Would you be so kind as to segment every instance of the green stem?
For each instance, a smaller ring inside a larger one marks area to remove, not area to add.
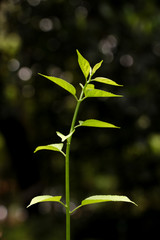
[[[70,208],[70,192],[69,175],[69,163],[70,151],[70,147],[72,138],[72,134],[67,140],[66,155],[65,175],[65,182],[66,200],[66,240],[70,240],[70,213],[71,215]],[[84,92],[87,85],[87,81],[84,87],[81,92],[79,99],[77,100],[77,104],[74,113],[70,130],[70,133],[74,130],[77,117],[80,105],[83,99]]]

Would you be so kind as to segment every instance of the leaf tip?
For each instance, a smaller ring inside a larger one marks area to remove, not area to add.
[[[77,55],[80,55],[80,53],[78,49],[76,49]]]
[[[43,76],[45,76],[43,74],[39,73],[38,74],[38,75]]]
[[[35,153],[39,150],[37,148],[39,147],[37,147],[34,151],[33,153]]]
[[[131,201],[129,202],[133,204],[137,207],[138,207],[138,204],[134,203],[136,202]]]

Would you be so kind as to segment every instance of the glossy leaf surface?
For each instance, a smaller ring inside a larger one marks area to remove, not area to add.
[[[97,70],[101,67],[103,60],[102,61],[98,63],[93,67],[92,72],[92,77],[94,75]]]
[[[82,204],[78,206],[73,210],[70,212],[72,213],[79,209],[80,208],[86,205],[97,204],[97,203],[112,202],[126,202],[131,203],[137,206],[138,206],[135,202],[131,201],[128,197],[119,195],[95,195],[90,197],[89,197],[85,199],[80,203]]]
[[[114,195],[96,195],[94,196],[89,197],[85,199],[81,202],[81,204],[82,206],[90,204],[94,204],[98,203],[107,202],[113,201],[114,202],[127,202],[132,203],[136,205],[138,204],[136,204],[127,197],[126,196]]]
[[[114,81],[107,78],[101,77],[97,77],[97,78],[90,80],[93,81],[100,82],[105,84],[117,86],[122,86],[124,85],[120,85],[118,84]]]
[[[90,74],[91,68],[89,62],[82,56],[78,50],[77,49],[78,61],[79,65],[86,79],[87,79],[88,75]]]
[[[102,121],[94,119],[89,119],[84,121],[79,121],[80,125],[79,126],[93,127],[106,128],[120,128],[112,124]]]
[[[38,146],[35,150],[34,153],[38,152],[36,151],[44,150],[48,150],[61,152],[64,156],[65,155],[63,151],[62,152],[63,144],[64,143],[58,143],[56,144],[51,144],[42,146]]]
[[[95,88],[94,84],[87,84],[85,91],[91,90]]]
[[[88,89],[88,87],[85,92],[85,97],[122,97],[122,95],[118,95],[105,91],[97,89],[90,89],[92,88]]]
[[[53,77],[51,76],[47,76],[42,74],[38,74],[48,79],[61,87],[70,93],[74,96],[76,96],[76,90],[74,86],[68,82],[60,78]]]
[[[73,134],[75,130],[72,131],[72,132],[67,135],[63,135],[63,134],[57,131],[58,132],[56,132],[59,137],[61,138],[62,142],[64,142],[66,140],[71,136],[73,135],[71,134]]]
[[[43,202],[57,202],[61,203],[61,201],[60,201],[62,197],[63,196],[56,196],[44,195],[40,195],[42,196],[37,196],[32,199],[30,203],[27,207],[29,207],[35,204]]]

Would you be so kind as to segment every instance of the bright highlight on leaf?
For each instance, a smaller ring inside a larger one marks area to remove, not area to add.
[[[84,199],[81,203],[82,206],[90,204],[94,204],[98,203],[107,202],[113,201],[114,202],[127,202],[135,204],[133,205],[138,205],[132,201],[127,197],[126,196],[112,195],[94,195],[96,196],[87,197],[89,198]]]
[[[61,138],[62,142],[63,142],[69,138],[71,135],[72,137],[72,135],[75,131],[74,129],[72,132],[67,135],[66,136],[59,132],[58,131],[56,132],[59,137]]]
[[[101,67],[103,60],[102,61],[98,63],[93,67],[91,76],[93,76],[97,70]]]
[[[97,77],[97,78],[90,80],[93,81],[100,82],[105,84],[117,86],[122,86],[124,85],[120,85],[118,84],[114,81],[107,78],[101,77]]]
[[[119,195],[95,195],[90,197],[89,197],[85,199],[80,203],[82,204],[78,206],[72,211],[70,212],[72,213],[79,209],[80,208],[86,205],[97,204],[97,203],[110,202],[126,202],[131,203],[137,206],[138,206],[135,202],[131,201],[128,197]]]
[[[90,73],[91,69],[89,62],[82,56],[78,50],[77,49],[78,61],[79,65],[84,75],[86,80],[87,80],[88,77]]]
[[[65,156],[65,154],[62,150],[63,146],[63,143],[60,143],[56,144],[51,144],[43,146],[39,146],[35,149],[34,153],[35,153],[40,150],[46,150],[57,151],[61,153]]]
[[[43,202],[57,202],[62,204],[62,205],[64,204],[60,201],[62,197],[63,196],[56,196],[44,195],[40,195],[42,196],[37,196],[32,199],[30,203],[27,207],[27,208],[35,204]]]
[[[88,84],[85,90],[85,98],[90,97],[122,97],[122,95],[118,95],[105,91],[97,89],[96,90],[94,84]]]
[[[94,84],[87,84],[85,91],[85,92],[89,90],[91,90],[95,88]]]
[[[92,89],[94,88],[90,89],[92,88],[87,88],[85,92],[85,97],[122,97],[122,95],[118,95],[105,91],[97,89]]]
[[[47,76],[39,73],[39,75],[40,75],[48,79],[58,85],[63,88],[70,93],[75,97],[76,97],[76,90],[74,86],[66,81],[60,78],[53,77],[51,76]]]
[[[94,119],[89,119],[85,121],[79,121],[79,124],[81,124],[76,127],[81,126],[92,127],[107,128],[120,128],[112,124],[102,121]]]

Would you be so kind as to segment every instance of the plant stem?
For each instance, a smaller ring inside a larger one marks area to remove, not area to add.
[[[70,192],[69,173],[69,163],[70,151],[70,147],[72,138],[72,134],[67,140],[66,154],[65,171],[65,182],[66,200],[66,240],[70,240],[70,213],[71,215],[70,208]],[[75,125],[79,109],[80,105],[81,104],[84,92],[87,85],[87,81],[84,87],[81,92],[79,99],[78,99],[76,107],[74,113],[70,130],[70,134],[74,129]]]

